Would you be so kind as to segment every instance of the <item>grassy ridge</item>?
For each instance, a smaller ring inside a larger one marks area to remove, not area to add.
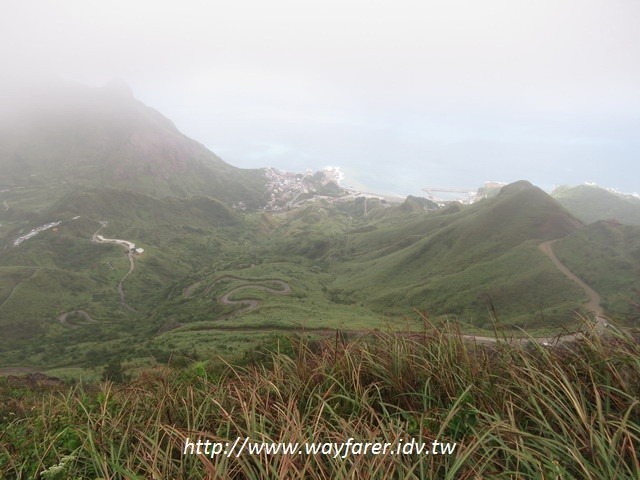
[[[458,207],[432,213],[384,218],[371,225],[375,228],[347,235],[346,254],[330,268],[337,278],[331,286],[337,297],[350,301],[362,301],[374,310],[396,314],[407,311],[407,306],[429,311],[433,315],[455,314],[476,325],[485,325],[492,321],[488,312],[491,303],[507,322],[525,327],[565,321],[580,306],[583,293],[560,273],[536,247],[540,241],[564,237],[582,225],[549,196],[527,182],[518,182],[503,189],[498,196],[467,207]]]
[[[640,225],[640,199],[622,195],[594,186],[581,185],[573,188],[559,188],[553,194],[554,198],[566,208],[579,218],[586,223],[592,223],[601,220],[609,220],[614,219],[629,225]]]
[[[299,339],[280,345],[273,354],[254,354],[248,365],[231,367],[198,363],[182,371],[150,370],[128,385],[103,384],[98,387],[41,387],[39,394],[16,380],[0,380],[2,397],[11,401],[0,406],[0,423],[3,432],[0,450],[0,475],[9,478],[33,478],[39,472],[49,472],[41,478],[229,478],[233,479],[284,478],[426,478],[461,479],[470,478],[536,479],[540,478],[635,479],[640,475],[640,352],[638,339],[616,330],[607,339],[591,336],[575,347],[549,350],[542,347],[529,349],[511,344],[482,349],[460,339],[453,330],[427,330],[422,338],[412,340],[391,335],[377,335],[346,343],[339,340],[313,345]],[[358,441],[438,440],[457,443],[455,454],[435,456],[349,456],[345,459],[322,456],[253,456],[198,458],[180,453],[186,436],[232,443],[237,436],[268,442],[345,441],[350,437]]]

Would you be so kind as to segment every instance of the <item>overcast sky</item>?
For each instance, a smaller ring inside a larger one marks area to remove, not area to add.
[[[339,165],[346,174],[346,183],[399,194],[418,193],[422,187],[472,187],[491,179],[506,182],[526,178],[542,187],[591,181],[628,192],[640,190],[640,0],[434,1],[274,0],[194,1],[5,1],[0,4],[0,62],[2,75],[18,77],[53,75],[97,86],[119,77],[132,86],[136,97],[170,117],[183,132],[201,142],[233,165],[245,167],[271,166],[294,171]]]

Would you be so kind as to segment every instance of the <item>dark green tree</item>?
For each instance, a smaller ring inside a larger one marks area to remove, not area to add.
[[[121,361],[117,359],[112,359],[105,367],[102,376],[102,381],[110,381],[116,383],[123,383],[128,380],[128,376],[124,372]]]

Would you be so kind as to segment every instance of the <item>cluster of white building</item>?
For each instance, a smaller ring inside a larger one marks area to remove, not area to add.
[[[326,167],[320,172],[324,175],[318,177],[309,168],[304,175],[279,170],[272,168],[267,168],[265,174],[268,181],[267,187],[270,197],[264,209],[275,211],[293,206],[298,197],[303,194],[316,192],[316,184],[325,185],[330,182],[335,182],[337,185],[343,178],[343,174],[338,167]],[[310,177],[315,177],[312,181]]]
[[[344,174],[339,167],[328,166],[323,169],[323,171],[328,180],[332,181],[341,186],[341,183],[344,178]]]
[[[28,239],[33,237],[42,232],[54,227],[57,227],[62,222],[58,221],[59,222],[52,222],[45,225],[40,226],[31,230],[30,232],[25,235],[21,236],[14,240],[13,245],[15,247],[19,246],[23,242]]]
[[[298,195],[309,192],[309,187],[308,183],[304,181],[304,176],[300,174],[296,174],[277,170],[269,167],[265,172],[268,182],[267,186],[270,197],[265,208],[268,210],[277,210],[288,202],[292,200]]]

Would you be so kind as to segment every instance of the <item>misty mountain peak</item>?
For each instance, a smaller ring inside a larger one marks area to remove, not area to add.
[[[257,170],[247,171],[230,166],[202,145],[179,132],[171,121],[158,112],[135,99],[129,86],[121,80],[115,80],[100,88],[88,87],[70,82],[60,82],[30,94],[26,91],[14,112],[10,110],[2,116],[7,127],[0,124],[0,169],[2,177],[23,181],[33,176],[48,184],[99,186],[127,189],[157,197],[176,196],[207,196],[228,202],[243,202],[249,205],[261,205],[266,183],[263,172]]]
[[[104,91],[115,96],[116,95],[123,98],[134,98],[133,91],[129,85],[123,80],[119,78],[116,78],[107,83],[103,88]]]

